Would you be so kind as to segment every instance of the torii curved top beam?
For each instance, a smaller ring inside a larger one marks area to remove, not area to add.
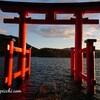
[[[18,2],[2,1],[0,1],[0,7],[2,11],[7,12],[18,12],[16,13],[24,11],[23,12],[41,13],[46,13],[50,12],[57,13],[76,13],[78,10],[78,12],[80,11],[86,13],[100,13],[100,2],[89,2],[73,3],[34,3]]]

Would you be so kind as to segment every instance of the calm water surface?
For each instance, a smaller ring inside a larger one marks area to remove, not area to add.
[[[95,96],[93,97],[89,97],[86,95],[86,91],[85,89],[86,85],[84,83],[84,87],[79,86],[74,83],[73,79],[71,79],[70,74],[70,59],[68,58],[42,58],[34,57],[32,58],[31,67],[31,73],[30,78],[24,81],[20,86],[16,86],[16,82],[14,79],[13,83],[13,87],[10,89],[15,89],[23,91],[21,92],[23,93],[13,94],[1,94],[0,99],[1,100],[36,100],[70,100],[100,100],[100,59],[96,59],[96,82],[97,92]],[[0,85],[0,89],[3,89],[1,81],[3,73],[3,68],[4,58],[0,58]],[[17,62],[16,64],[17,60],[15,57],[14,64],[14,69],[12,70],[16,70]]]

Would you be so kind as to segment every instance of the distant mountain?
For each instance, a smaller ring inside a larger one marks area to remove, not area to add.
[[[32,47],[32,56],[37,57],[70,57],[70,48],[59,49],[47,48],[43,48],[39,49],[32,46],[28,44],[27,43],[27,48]],[[14,46],[17,46],[18,48],[18,37],[13,36],[9,35],[6,35],[0,34],[0,56],[4,56],[5,51],[6,43],[9,38],[11,38],[15,39]],[[96,50],[96,58],[100,58],[100,50]],[[15,54],[16,56],[16,53]]]
[[[41,48],[40,50],[39,48],[38,56],[41,57],[70,57],[70,49],[66,48],[68,49],[59,49],[45,48]]]

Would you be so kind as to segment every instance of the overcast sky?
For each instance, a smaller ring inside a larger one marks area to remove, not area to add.
[[[75,30],[75,26],[73,25],[61,25],[63,26],[59,25],[27,25],[27,42],[32,45],[38,48],[48,47],[51,48],[62,48],[73,47],[75,45],[74,40]],[[4,18],[12,18],[16,16],[18,16],[18,14],[6,13],[5,13],[1,11],[0,12],[0,34],[2,34],[18,36],[18,25],[16,24],[4,24],[3,21]],[[82,36],[84,36],[83,40],[85,40],[89,38],[94,38],[98,40],[98,42],[96,44],[96,48],[99,49],[100,49],[100,25],[84,25],[83,30],[84,35]],[[54,2],[52,3],[61,2],[85,2],[100,1],[100,0],[1,0],[4,1],[11,1],[28,2]],[[100,14],[87,14],[89,15],[84,15],[84,17],[87,17],[95,19],[100,19]],[[72,15],[57,15],[57,18],[60,19],[68,19],[74,16]],[[40,19],[44,17],[44,15],[40,15],[36,14],[36,15],[31,14],[28,16],[31,16],[33,18],[40,18]],[[85,43],[83,43],[83,48],[85,45]]]

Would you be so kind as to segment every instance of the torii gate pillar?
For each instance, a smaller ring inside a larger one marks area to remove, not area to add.
[[[80,76],[80,72],[82,72],[82,54],[79,52],[82,47],[82,29],[83,31],[82,22],[83,24],[82,17],[82,12],[78,12],[75,14],[76,18],[75,31],[75,77],[74,78],[76,82],[81,83],[82,81]]]
[[[18,70],[21,70],[21,78],[23,81],[25,77],[25,73],[26,61],[26,22],[25,24],[26,13],[25,12],[21,12],[20,14],[19,12],[19,47],[22,48],[22,53],[19,54],[18,61]]]

